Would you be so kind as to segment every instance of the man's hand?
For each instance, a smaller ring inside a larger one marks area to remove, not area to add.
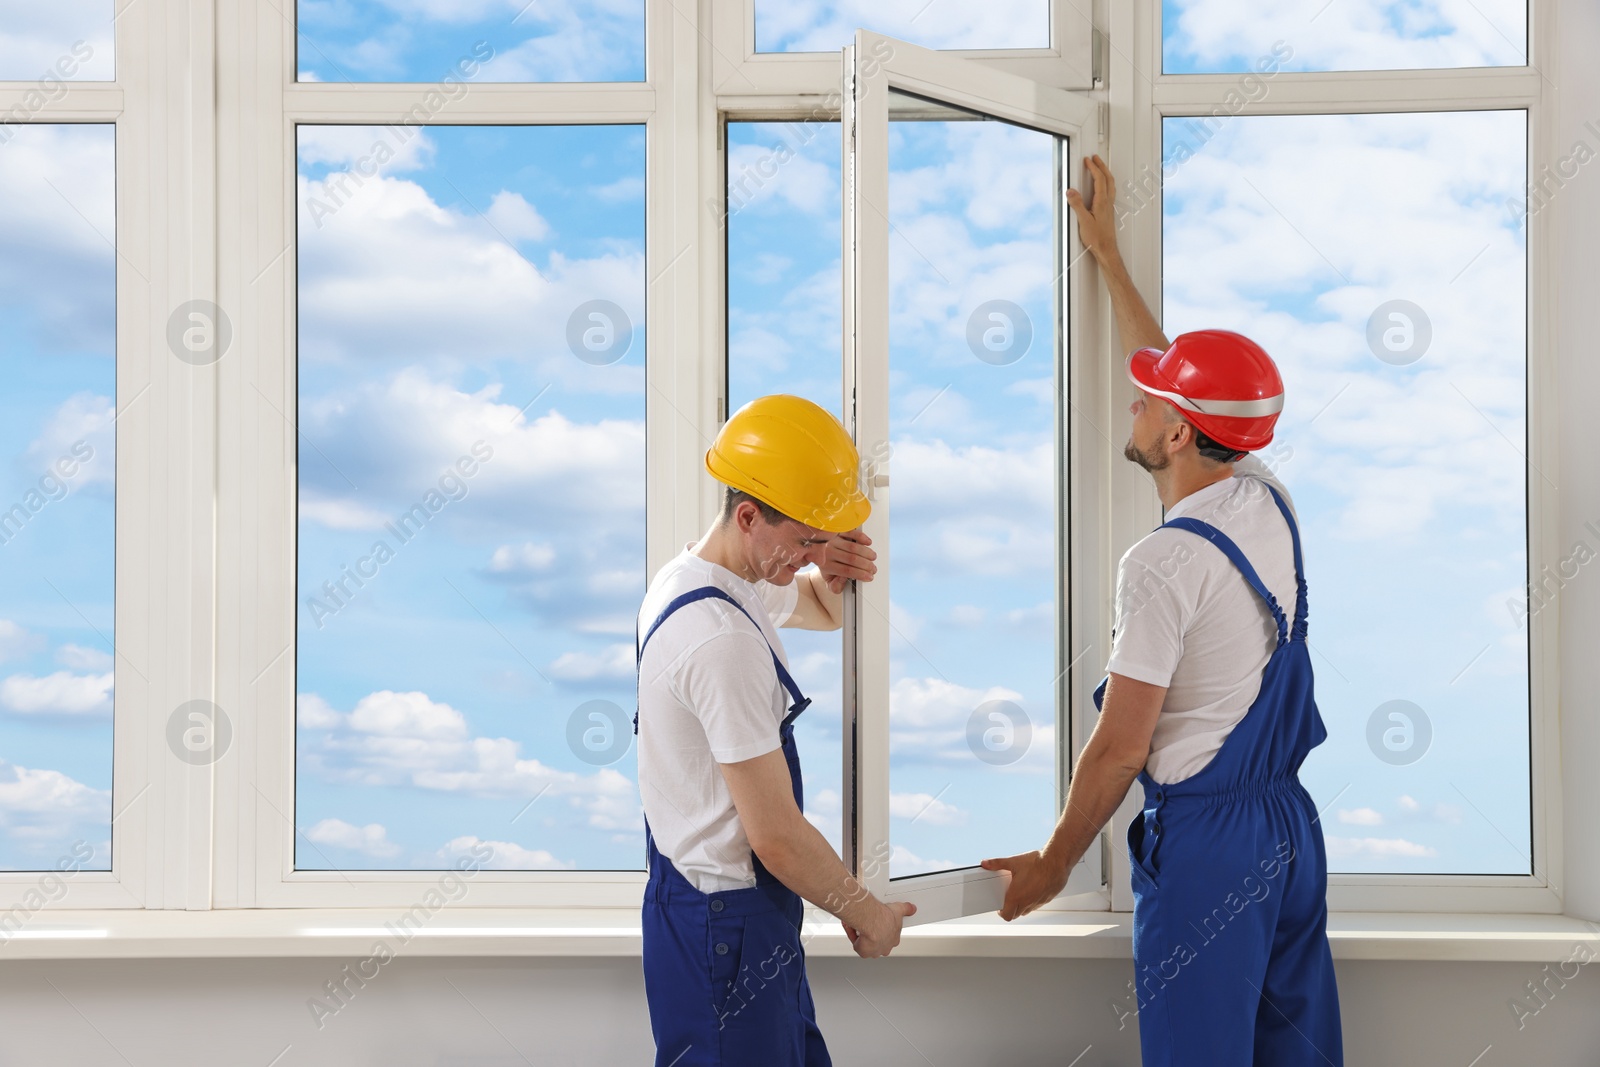
[[[1070,868],[1036,850],[1006,858],[984,859],[980,865],[987,870],[1009,872],[1011,876],[1000,913],[1002,919],[1009,921],[1030,913],[1056,897],[1066,885]]]
[[[1087,205],[1079,190],[1068,188],[1066,198],[1077,219],[1080,242],[1103,264],[1120,258],[1116,236],[1117,222],[1115,210],[1115,183],[1109,168],[1096,154],[1085,161],[1086,175],[1092,185],[1092,199]]]
[[[916,914],[916,905],[905,902],[891,902],[880,906],[873,928],[869,930],[859,930],[846,923],[841,922],[856,952],[861,958],[886,957],[899,944],[904,918]]]
[[[876,552],[870,548],[871,538],[858,528],[834,536],[823,549],[822,557],[818,563],[818,570],[832,592],[841,594],[848,580],[871,581],[876,574]]]
[[[1078,190],[1068,189],[1065,196],[1077,219],[1080,241],[1095,257],[1112,302],[1121,350],[1127,352],[1143,348],[1166,349],[1170,344],[1133,281],[1118,249],[1116,234],[1118,223],[1115,207],[1115,183],[1109,168],[1099,156],[1092,156],[1084,164],[1092,185],[1092,200],[1088,206]]]

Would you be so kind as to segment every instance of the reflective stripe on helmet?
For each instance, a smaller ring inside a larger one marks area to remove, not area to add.
[[[1282,410],[1284,398],[1282,392],[1275,396],[1250,400],[1225,400],[1215,399],[1195,400],[1174,392],[1153,388],[1142,382],[1138,382],[1139,387],[1147,392],[1163,397],[1181,409],[1204,415],[1244,418],[1255,418],[1278,414]]]

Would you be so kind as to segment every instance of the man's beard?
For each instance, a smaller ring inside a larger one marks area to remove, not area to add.
[[[1131,434],[1124,450],[1125,458],[1137,464],[1148,472],[1153,472],[1167,468],[1170,463],[1170,456],[1165,451],[1158,448],[1152,449],[1148,454],[1138,448]]]

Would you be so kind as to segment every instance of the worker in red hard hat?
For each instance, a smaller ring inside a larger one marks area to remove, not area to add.
[[[1113,176],[1097,156],[1089,162],[1094,201],[1067,192],[1083,244],[1095,256],[1111,295],[1130,379],[1139,389],[1125,455],[1152,475],[1167,520],[1128,550],[1118,568],[1115,626],[1106,677],[1094,694],[1100,718],[1074,770],[1064,812],[1043,850],[983,862],[985,868],[1011,872],[1001,916],[1009,922],[1051,900],[1138,779],[1145,799],[1126,830],[1132,887],[1134,976],[1143,1063],[1148,1067],[1342,1067],[1343,1055],[1337,987],[1326,934],[1326,854],[1315,805],[1297,776],[1303,759],[1327,734],[1314,700],[1307,634],[1307,596],[1298,526],[1286,488],[1253,453],[1270,443],[1285,400],[1282,378],[1268,353],[1240,333],[1199,330],[1168,341],[1135,287],[1116,247]]]

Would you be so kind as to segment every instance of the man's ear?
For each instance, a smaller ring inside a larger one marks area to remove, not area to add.
[[[1167,437],[1170,452],[1175,453],[1182,450],[1193,438],[1194,427],[1186,419],[1176,418],[1171,425]]]

